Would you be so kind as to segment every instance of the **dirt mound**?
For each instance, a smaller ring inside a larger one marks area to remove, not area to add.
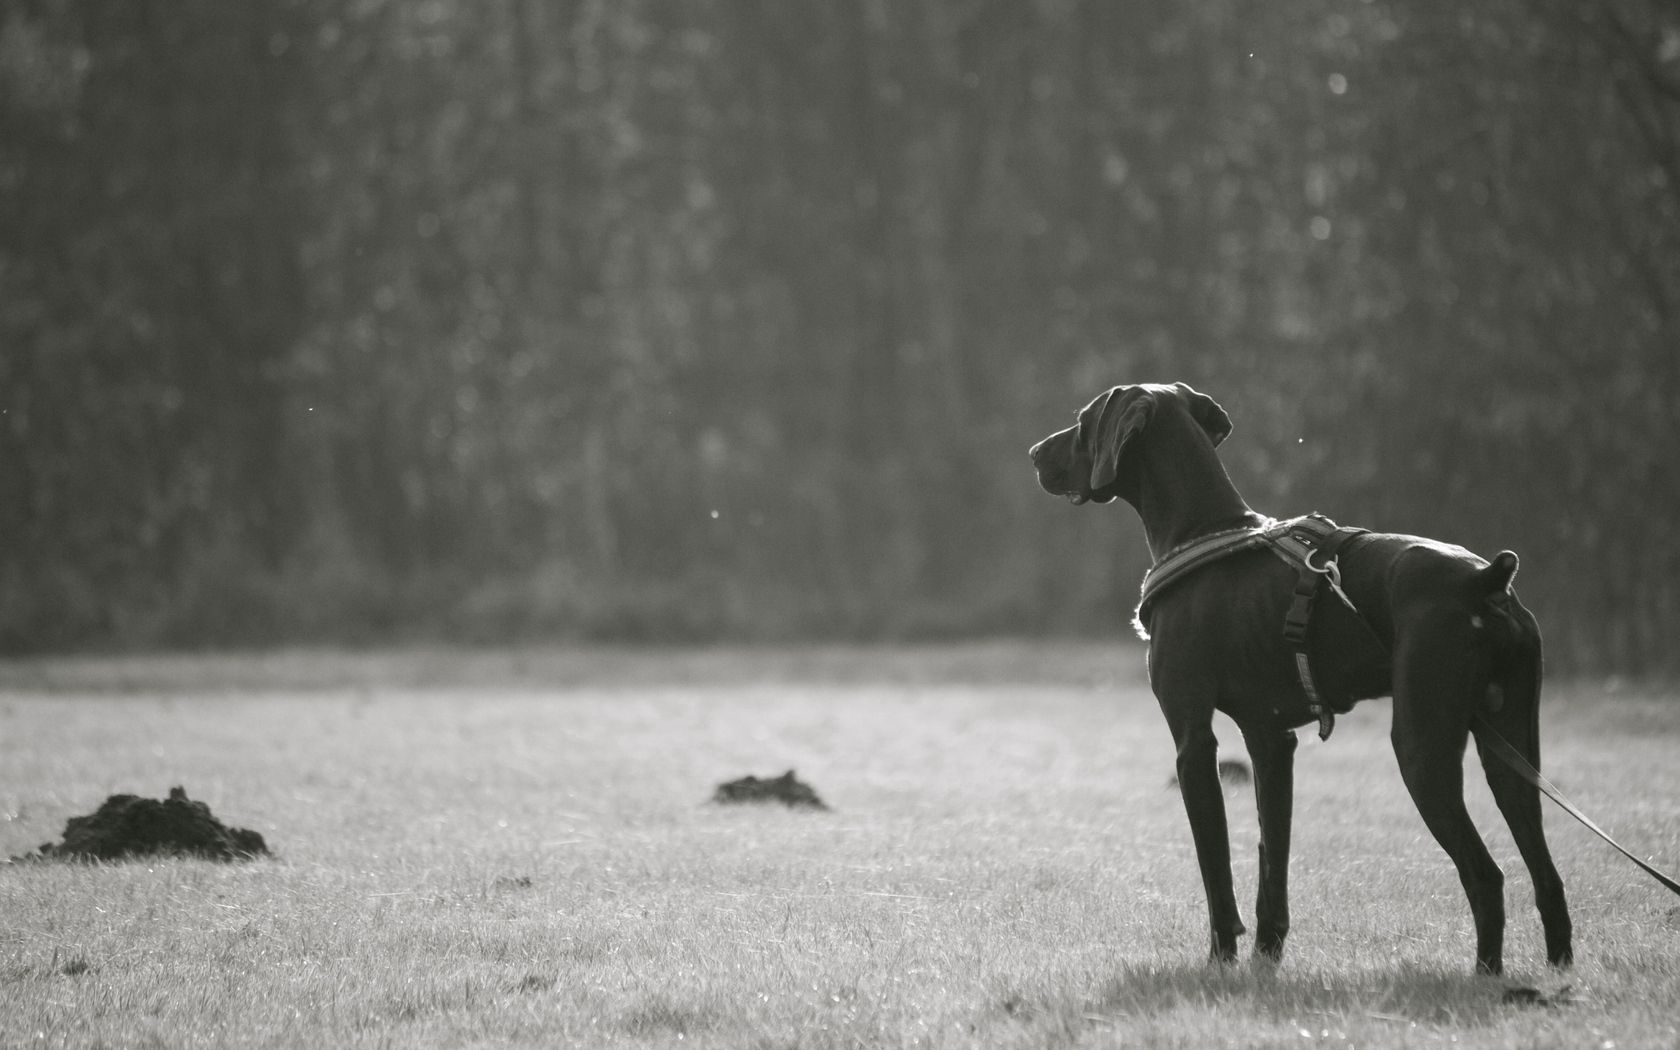
[[[762,779],[751,775],[717,785],[712,802],[723,804],[760,802],[780,802],[790,807],[801,807],[825,810],[829,808],[810,786],[798,780],[794,770],[790,769],[779,777]]]
[[[1218,774],[1223,784],[1227,786],[1248,783],[1251,779],[1251,771],[1246,761],[1239,759],[1223,759],[1218,760],[1217,767]],[[1177,788],[1179,783],[1177,775],[1172,775],[1167,784],[1167,788]]]
[[[244,860],[270,855],[261,834],[244,828],[229,828],[214,817],[206,804],[188,799],[183,787],[172,787],[166,800],[147,799],[127,794],[110,795],[93,814],[68,819],[62,843],[45,843],[36,851],[13,859],[30,861],[42,860],[103,861],[155,855],[189,856],[222,861]]]

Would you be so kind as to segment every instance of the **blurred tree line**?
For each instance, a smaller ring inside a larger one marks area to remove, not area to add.
[[[0,18],[0,648],[454,639],[912,637],[1003,632],[1121,634],[1147,555],[1128,509],[1073,509],[1038,492],[1024,450],[1112,383],[1183,378],[1223,401],[1238,425],[1225,459],[1253,506],[1517,550],[1556,664],[1576,670],[1675,671],[1680,620],[1680,298],[1680,7],[1671,0],[1301,0],[1293,3],[1067,0],[4,0]]]

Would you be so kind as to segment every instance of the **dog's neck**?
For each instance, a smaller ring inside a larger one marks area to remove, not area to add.
[[[1173,550],[1194,539],[1212,532],[1261,524],[1265,519],[1251,509],[1232,483],[1209,437],[1186,411],[1159,412],[1149,425],[1139,467],[1139,482],[1136,499],[1131,500],[1142,521],[1153,561],[1158,562]]]

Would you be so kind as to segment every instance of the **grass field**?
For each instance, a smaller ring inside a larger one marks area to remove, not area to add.
[[[0,1045],[7,1047],[965,1047],[1470,1046],[1590,1048],[1680,1047],[1680,902],[1550,805],[1548,831],[1572,898],[1579,965],[1566,975],[1547,971],[1527,877],[1478,777],[1471,807],[1508,879],[1507,978],[1473,978],[1470,917],[1451,867],[1409,805],[1387,746],[1388,703],[1369,703],[1342,720],[1328,745],[1305,733],[1298,759],[1292,938],[1282,967],[1205,965],[1205,911],[1163,724],[1143,681],[1140,649],[999,644],[938,649],[480,653],[117,659],[0,663],[0,856],[35,848],[115,791],[160,797],[179,783],[227,822],[261,831],[278,857],[234,866],[190,861],[0,867]],[[1545,704],[1546,767],[1559,786],[1632,848],[1670,870],[1680,866],[1680,695],[1553,682]],[[794,768],[832,805],[829,813],[706,804],[717,781]],[[1247,787],[1229,791],[1240,898],[1250,919],[1256,835]],[[1502,1005],[1502,990],[1523,983],[1566,1001],[1547,1006]]]

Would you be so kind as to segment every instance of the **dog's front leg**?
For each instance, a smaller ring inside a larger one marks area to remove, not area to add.
[[[1163,699],[1177,748],[1177,774],[1190,825],[1209,908],[1211,928],[1211,959],[1222,963],[1236,960],[1237,939],[1245,930],[1238,913],[1233,888],[1226,815],[1222,788],[1217,769],[1217,742],[1211,726],[1211,705],[1203,712],[1174,712]]]
[[[1289,927],[1288,880],[1292,810],[1293,761],[1297,743],[1296,733],[1273,724],[1243,726],[1243,734],[1253,765],[1260,833],[1255,953],[1275,961],[1280,961]]]

